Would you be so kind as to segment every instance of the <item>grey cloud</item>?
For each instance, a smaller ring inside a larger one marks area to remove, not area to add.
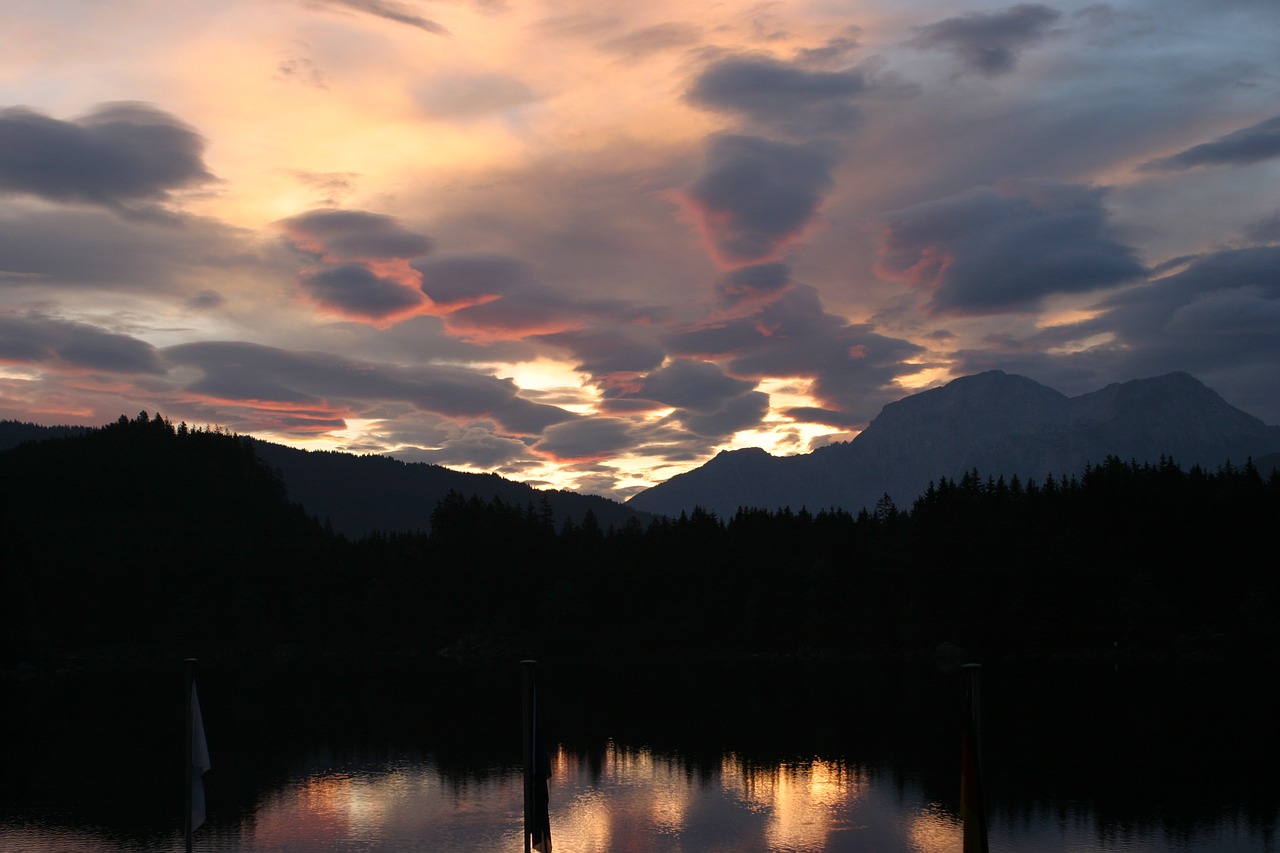
[[[402,4],[386,0],[311,0],[311,2],[321,2],[333,6],[344,7],[436,34],[447,35],[449,31],[438,23],[415,14],[410,11]]]
[[[448,255],[415,262],[410,265],[422,275],[422,291],[435,303],[446,307],[465,305],[527,287],[536,283],[536,278],[528,266],[513,258],[499,254],[478,253]]]
[[[763,126],[788,135],[804,138],[836,134],[844,135],[856,130],[862,115],[852,99],[870,88],[865,75],[861,70],[827,71],[811,71],[766,57],[732,57],[710,65],[695,81],[687,94],[688,99],[698,106],[739,116],[756,126]]]
[[[411,310],[424,303],[419,291],[404,286],[391,279],[378,276],[361,264],[341,264],[303,273],[299,279],[300,285],[310,298],[317,303],[351,317],[377,321]]]
[[[1060,13],[1049,7],[1038,4],[1020,4],[996,13],[976,13],[946,19],[918,28],[916,36],[906,42],[908,46],[923,50],[938,48],[951,53],[968,69],[987,76],[995,76],[1013,71],[1021,49],[1039,42],[1048,34],[1050,28],[1060,17]]]
[[[600,46],[602,50],[629,60],[641,59],[652,54],[691,46],[697,44],[701,36],[701,30],[692,24],[680,22],[668,22],[636,30],[604,42]]]
[[[108,332],[90,325],[49,318],[40,315],[0,314],[0,360],[12,363],[40,364],[54,369],[103,371],[131,375],[158,374],[164,372],[156,349],[148,343],[126,335]]]
[[[85,116],[65,122],[19,106],[0,110],[0,192],[23,193],[61,203],[85,203],[126,210],[135,202],[163,202],[173,190],[208,182],[214,178],[202,165],[203,141],[193,130],[168,113],[145,104],[128,102],[102,104]]]
[[[1195,305],[1205,300],[1244,295],[1251,299],[1280,300],[1280,246],[1263,246],[1251,248],[1226,250],[1200,256],[1191,262],[1185,270],[1157,280],[1147,285],[1122,291],[1099,304],[1105,313],[1083,328],[1119,332],[1127,342],[1160,345],[1177,311],[1196,311]],[[1237,324],[1243,333],[1252,321],[1247,315],[1238,315]],[[1231,340],[1220,340],[1214,348],[1231,344]],[[1183,343],[1201,349],[1193,339]],[[1235,343],[1243,344],[1247,335],[1242,335]],[[1235,347],[1225,346],[1224,352],[1233,352]]]
[[[869,325],[848,323],[844,318],[826,313],[814,289],[798,286],[754,317],[755,325],[764,331],[754,344],[735,353],[728,366],[738,376],[802,376],[812,378],[812,394],[828,408],[845,413],[850,422],[865,423],[886,403],[900,395],[895,380],[920,368],[905,362],[924,353],[918,344],[876,333]]]
[[[981,187],[887,215],[876,271],[883,276],[904,281],[930,290],[929,309],[935,313],[964,315],[1034,311],[1045,297],[1058,293],[1080,293],[1118,286],[1146,273],[1131,249],[1110,236],[1102,190],[1086,186],[1008,181],[995,188]]]
[[[811,378],[813,392],[844,426],[867,422],[884,404],[901,395],[893,380],[920,367],[903,363],[920,355],[924,350],[914,343],[877,334],[869,326],[849,324],[844,318],[826,313],[814,288],[796,284],[752,314],[702,328],[687,330],[666,340],[673,352],[728,360],[728,369],[738,377],[793,376]]]
[[[849,25],[842,30],[842,35],[835,36],[830,39],[821,47],[800,49],[796,55],[797,60],[810,64],[820,66],[845,63],[854,52],[861,46],[860,42],[863,32],[862,28],[856,25]]]
[[[664,352],[661,347],[651,342],[638,340],[625,331],[608,329],[572,331],[542,336],[538,339],[566,349],[578,360],[575,369],[596,376],[622,372],[643,372],[658,367],[664,361]]]
[[[403,448],[395,451],[394,456],[399,459],[443,465],[458,464],[491,469],[529,455],[529,448],[521,441],[496,434],[489,429],[478,427],[472,427],[462,431],[459,435],[443,440],[438,448]]]
[[[677,359],[645,376],[627,393],[648,405],[653,401],[673,407],[675,411],[666,419],[681,424],[685,430],[704,439],[720,439],[759,424],[768,410],[769,396],[755,389],[756,381],[739,379],[726,375],[722,368],[711,362]]]
[[[459,77],[433,77],[418,89],[417,98],[430,115],[444,118],[469,119],[500,112],[537,101],[539,96],[524,83],[512,77],[496,74]]]
[[[394,217],[356,210],[320,209],[282,220],[278,223],[287,236],[299,249],[338,261],[409,259],[425,256],[433,250],[432,241],[427,237],[404,228]]]
[[[174,292],[191,283],[198,289],[205,289],[210,276],[226,275],[232,270],[260,270],[289,275],[288,255],[269,246],[260,256],[256,247],[245,244],[244,235],[209,219],[186,218],[180,228],[160,227],[95,208],[64,208],[24,209],[16,203],[11,211],[0,205],[0,270],[25,277],[34,296],[47,298],[55,288],[98,289],[125,292]]]
[[[1280,115],[1246,128],[1227,134],[1207,143],[1199,144],[1168,157],[1151,160],[1139,167],[1145,171],[1167,171],[1191,169],[1199,166],[1230,165],[1238,166],[1251,164],[1280,157]]]
[[[225,303],[225,299],[221,294],[216,291],[210,290],[203,290],[188,299],[185,304],[188,309],[200,311],[209,310],[219,307]]]
[[[751,391],[727,401],[722,407],[714,411],[684,410],[677,412],[674,416],[691,432],[710,439],[719,439],[726,438],[741,430],[748,429],[759,425],[769,408],[769,395],[759,391]]]
[[[569,420],[550,426],[545,431],[543,437],[534,447],[538,451],[562,459],[588,459],[605,457],[629,448],[633,442],[630,422],[623,419],[596,417]]]
[[[732,302],[748,297],[775,293],[787,287],[791,280],[789,267],[782,263],[768,263],[746,266],[730,271],[716,287],[720,296],[727,301]]]
[[[442,256],[411,264],[421,274],[421,288],[435,303],[448,311],[444,321],[450,332],[466,337],[489,339],[558,335],[590,327],[611,326],[620,323],[651,321],[653,312],[619,300],[586,299],[549,287],[524,263],[506,255],[478,253]]]
[[[756,383],[727,376],[720,367],[709,362],[680,359],[650,373],[642,381],[636,396],[655,400],[679,408],[708,413],[717,411],[732,400],[753,390]]]
[[[378,363],[344,359],[327,353],[297,352],[242,342],[204,342],[167,347],[162,353],[171,364],[196,368],[203,375],[186,386],[188,391],[227,400],[251,402],[274,401],[288,402],[347,401],[375,402],[404,401],[421,410],[456,418],[492,417],[502,425],[517,432],[537,432],[549,425],[572,417],[570,413],[556,407],[532,403],[519,397],[515,383],[462,367],[435,364],[412,369]]]
[[[1079,323],[1047,329],[1025,339],[993,342],[990,346],[955,352],[956,369],[966,372],[997,368],[1030,375],[1066,393],[1083,393],[1112,382],[1182,370],[1194,374],[1235,404],[1271,423],[1280,423],[1280,400],[1274,392],[1280,363],[1280,245],[1217,251],[1194,259],[1183,271],[1119,292],[1094,306],[1097,316]],[[1078,344],[1102,337],[1103,343],[1081,348]]]
[[[719,135],[709,141],[704,170],[687,189],[687,195],[701,214],[705,231],[715,253],[727,264],[738,265],[768,260],[777,255],[787,242],[798,237],[815,213],[833,182],[831,172],[836,158],[830,148],[815,144],[794,144],[741,135]]]
[[[1257,243],[1280,243],[1280,210],[1267,216],[1248,224],[1244,230],[1244,235],[1249,241]]]

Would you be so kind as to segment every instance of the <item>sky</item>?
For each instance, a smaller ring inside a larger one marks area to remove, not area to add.
[[[1280,424],[1280,4],[1272,0],[1132,0],[1036,3],[851,0],[722,3],[500,0],[3,0],[0,76],[0,417],[44,424],[102,424],[143,411],[301,447],[377,453],[622,499],[730,449],[756,446],[786,456],[854,437],[889,401],[991,368],[1027,376],[1068,395],[1186,370],[1248,413]]]

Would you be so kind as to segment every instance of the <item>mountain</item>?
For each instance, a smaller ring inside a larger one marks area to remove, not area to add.
[[[451,492],[489,502],[495,498],[521,508],[531,505],[540,510],[544,501],[560,527],[568,521],[578,524],[591,512],[602,529],[624,526],[631,519],[647,522],[650,514],[601,497],[558,490],[542,490],[495,475],[460,472],[427,463],[410,463],[379,455],[357,455],[331,451],[307,451],[258,440],[251,441],[258,458],[280,473],[292,499],[302,504],[310,514],[329,521],[335,531],[354,537],[374,531],[401,532],[429,529],[432,510]]]
[[[650,514],[601,497],[558,490],[541,490],[494,475],[460,472],[427,463],[406,463],[387,456],[350,454],[330,451],[307,451],[246,437],[258,459],[278,474],[287,487],[289,499],[301,504],[308,514],[329,523],[335,531],[354,538],[373,532],[404,532],[429,530],[431,514],[441,499],[454,492],[466,498],[477,497],[486,503],[496,499],[522,508],[531,505],[541,512],[544,500],[558,527],[570,522],[579,525],[590,512],[602,529],[625,526],[632,519],[647,523]],[[93,432],[92,427],[49,427],[7,420],[0,422],[0,452],[26,442],[80,435]]]
[[[1188,373],[1179,373],[1111,385],[1073,399],[1027,378],[991,370],[892,402],[853,440],[792,457],[775,457],[757,448],[723,452],[702,466],[631,497],[628,506],[658,514],[675,515],[698,506],[727,518],[740,507],[824,509],[837,506],[853,512],[872,507],[886,494],[905,507],[941,477],[957,479],[975,467],[982,476],[1017,476],[1025,480],[1076,474],[1111,455],[1143,463],[1169,457],[1182,466],[1215,468],[1228,461],[1237,464],[1280,452],[1280,429],[1235,408]]]

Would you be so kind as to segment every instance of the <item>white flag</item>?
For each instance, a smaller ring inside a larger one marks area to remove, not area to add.
[[[191,828],[194,830],[203,824],[206,818],[205,801],[202,777],[211,767],[195,683],[191,687],[191,741],[190,745]]]

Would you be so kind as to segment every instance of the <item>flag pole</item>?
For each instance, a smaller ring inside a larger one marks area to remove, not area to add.
[[[971,663],[961,667],[968,673],[967,696],[962,754],[961,803],[961,817],[963,828],[963,853],[988,853],[988,834],[982,790],[981,755],[980,678],[981,664]]]
[[[193,789],[194,779],[193,746],[194,737],[193,690],[195,667],[198,660],[187,657],[184,661],[185,731],[184,764],[184,786],[185,798],[184,819],[185,853],[192,853],[194,832],[193,821]]]
[[[533,660],[525,660],[521,662],[523,687],[523,704],[522,723],[523,739],[524,825],[524,853],[531,853],[531,842],[534,826],[534,770],[533,766],[535,750],[533,724],[536,683],[536,670],[537,662]]]

